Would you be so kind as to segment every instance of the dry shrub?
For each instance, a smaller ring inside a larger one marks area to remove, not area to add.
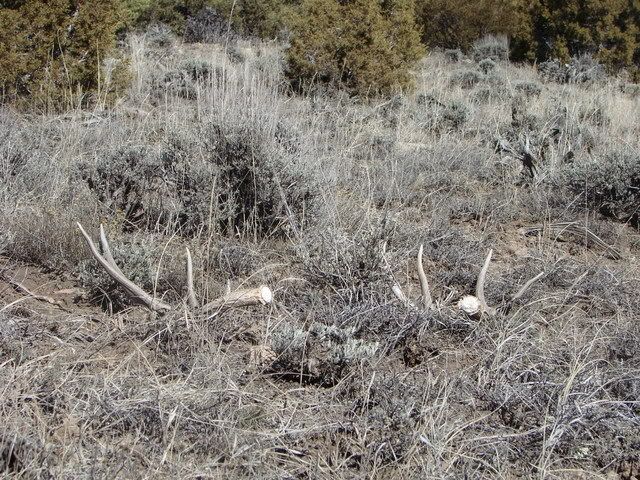
[[[474,70],[459,70],[461,71],[454,72],[451,77],[451,85],[458,85],[464,89],[468,89],[472,88],[482,80],[482,74]]]
[[[378,351],[379,347],[378,342],[369,342],[355,338],[353,329],[348,328],[342,329],[335,326],[313,323],[307,330],[288,323],[283,323],[271,334],[270,341],[271,347],[278,356],[270,368],[283,378],[319,384],[325,386],[333,386],[351,370],[358,367],[362,362],[371,361]]]
[[[183,38],[186,43],[223,43],[232,39],[235,34],[230,28],[229,21],[226,17],[214,9],[209,7],[205,7],[193,16],[188,17],[184,29]]]
[[[576,197],[586,208],[595,210],[606,216],[628,223],[638,228],[640,227],[640,212],[638,207],[640,200],[640,166],[636,152],[630,150],[616,149],[605,153],[602,159],[593,158],[572,164],[564,168],[561,174],[560,180]]]
[[[363,299],[371,295],[374,285],[381,279],[382,251],[383,246],[389,235],[384,224],[370,229],[365,227],[361,230],[357,230],[353,232],[335,228],[309,231],[304,242],[298,249],[298,254],[304,266],[306,276],[312,284],[320,288],[330,288],[354,301]]]
[[[174,244],[164,245],[159,237],[147,236],[127,236],[108,234],[113,255],[117,264],[129,279],[148,292],[158,292],[159,297],[168,295],[169,301],[173,301],[182,297],[186,279],[184,271],[184,250]],[[75,270],[81,283],[86,290],[89,301],[100,304],[106,311],[117,312],[133,304],[130,298],[116,281],[106,273],[102,267],[87,253],[84,258],[77,266]]]
[[[220,232],[229,235],[240,232],[254,236],[281,235],[300,226],[304,212],[313,212],[319,189],[319,181],[311,170],[300,164],[288,141],[284,145],[273,135],[255,131],[246,126],[211,124],[194,127],[194,131],[181,131],[167,137],[166,143],[159,148],[142,147],[118,148],[108,156],[100,157],[95,164],[86,164],[81,167],[82,178],[103,204],[114,212],[122,212],[125,224],[151,229],[160,226],[189,235],[195,235],[203,229],[213,233]]]
[[[486,36],[477,40],[473,43],[472,50],[473,57],[477,63],[485,59],[489,59],[495,62],[507,61],[509,58],[509,47],[508,38],[503,36]]]

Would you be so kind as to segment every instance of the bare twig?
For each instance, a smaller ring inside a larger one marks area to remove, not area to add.
[[[0,272],[0,277],[5,281],[11,285],[17,292],[22,293],[38,301],[50,304],[68,313],[72,313],[72,311],[66,308],[61,301],[53,299],[52,297],[37,294],[33,292],[25,286],[19,282],[11,278]]]
[[[546,230],[552,233],[556,238],[564,233],[569,233],[580,236],[585,237],[587,245],[591,242],[608,252],[613,259],[620,260],[622,257],[621,253],[614,247],[609,245],[584,225],[577,222],[560,222],[533,226],[522,228],[521,233],[525,235],[529,235]]]

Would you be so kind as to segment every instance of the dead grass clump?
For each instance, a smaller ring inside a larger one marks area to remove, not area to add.
[[[6,478],[51,478],[51,474],[47,466],[47,453],[44,448],[37,440],[28,438],[16,432],[13,433],[9,430],[5,428],[0,433],[0,473]]]
[[[11,241],[5,246],[5,254],[14,259],[42,266],[53,271],[71,271],[86,255],[82,243],[76,232],[77,228],[75,222],[86,220],[91,221],[94,214],[91,198],[86,204],[79,203],[54,205],[48,206],[41,210],[33,208],[21,208],[14,211],[13,215],[0,219],[0,226],[12,232]],[[78,195],[78,202],[84,197]]]

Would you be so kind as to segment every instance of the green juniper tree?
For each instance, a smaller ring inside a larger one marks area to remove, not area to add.
[[[330,84],[344,88],[353,94],[366,95],[384,94],[413,86],[411,70],[423,54],[423,48],[419,41],[419,31],[415,22],[412,2],[408,0],[391,0],[384,2],[376,0],[351,0],[341,3],[336,0],[305,0],[291,23],[292,38],[287,54],[287,73],[296,87],[304,87],[316,83]]]
[[[100,85],[102,61],[113,52],[116,44],[116,33],[121,23],[123,10],[120,0],[24,0],[11,2],[0,10],[0,83],[5,99],[27,100],[56,108],[64,107],[72,95],[79,90],[87,92],[95,91]]]
[[[512,43],[514,59],[538,60],[557,59],[567,62],[570,57],[588,53],[593,55],[602,63],[612,69],[634,66],[634,56],[638,56],[638,20],[633,14],[638,2],[633,0],[533,0],[528,7],[529,23],[515,35]]]

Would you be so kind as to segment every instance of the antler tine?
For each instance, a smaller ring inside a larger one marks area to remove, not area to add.
[[[196,308],[198,305],[197,297],[196,297],[194,289],[193,276],[193,268],[192,259],[189,248],[187,246],[186,251],[186,264],[187,286],[187,305],[191,308]]]
[[[486,276],[491,260],[493,251],[491,248],[488,253],[483,266],[478,276],[476,287],[476,296],[480,303],[482,311],[491,314],[495,311],[493,308],[489,307],[486,301],[484,293],[484,285],[486,280]]]
[[[394,283],[392,287],[392,291],[396,297],[399,301],[405,304],[409,304],[410,303],[401,288],[397,283]]]
[[[422,293],[423,303],[425,309],[429,309],[432,308],[433,303],[428,282],[426,275],[424,271],[422,260],[423,254],[423,243],[419,249],[417,261],[418,274]]]
[[[109,255],[111,262],[100,254],[95,244],[79,222],[77,224],[89,247],[92,254],[110,276],[119,284],[135,299],[141,302],[151,311],[161,313],[167,312],[171,310],[171,306],[157,299],[150,295],[126,277],[115,264],[111,255],[106,253],[108,246],[108,242],[106,242],[106,235],[103,235],[105,241],[103,245],[106,244],[105,255]]]
[[[520,298],[533,284],[545,275],[544,270],[534,277],[529,280],[520,288],[516,294],[512,296],[507,305],[511,304]]]
[[[112,254],[105,232],[104,228],[102,224],[100,224],[100,240],[103,252],[103,256],[116,271],[120,274],[124,276],[123,272],[121,270],[116,263]]]
[[[400,302],[409,307],[413,307],[412,303],[405,294],[397,281],[387,260],[386,255],[386,240],[382,246],[381,257],[386,271],[391,281],[393,282],[392,287],[392,292]]]

